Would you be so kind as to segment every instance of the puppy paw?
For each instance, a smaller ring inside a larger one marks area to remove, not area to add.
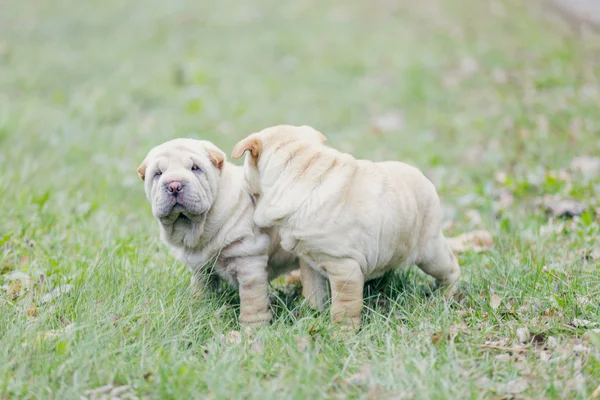
[[[265,326],[269,325],[272,319],[272,314],[269,310],[265,312],[255,313],[242,313],[239,320],[241,325],[245,327],[254,328]]]
[[[358,316],[353,317],[345,316],[341,318],[337,316],[334,316],[333,322],[337,327],[340,333],[347,334],[353,334],[359,331],[361,326],[362,318]]]

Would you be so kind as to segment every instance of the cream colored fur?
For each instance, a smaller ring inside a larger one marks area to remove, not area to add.
[[[253,222],[254,202],[246,186],[242,168],[226,162],[226,155],[211,142],[191,139],[174,139],[152,149],[137,170],[144,182],[146,195],[152,206],[153,213],[159,223],[161,238],[173,251],[176,257],[187,266],[192,273],[192,282],[196,291],[202,290],[203,275],[210,278],[219,277],[238,287],[240,295],[240,321],[247,325],[262,325],[272,320],[268,300],[269,280],[297,266],[294,256],[279,248],[279,240],[274,229],[261,229]],[[168,191],[167,186],[171,181],[183,184],[182,189],[176,198]]]
[[[236,145],[232,157],[237,158],[247,151],[244,168],[249,187],[257,200],[254,221],[260,227],[275,227],[279,230],[282,248],[298,255],[304,263],[300,266],[303,292],[312,306],[321,308],[327,297],[327,278],[331,290],[332,302],[331,311],[333,320],[355,329],[360,326],[364,281],[380,276],[391,269],[417,264],[420,269],[436,278],[437,283],[449,287],[448,293],[453,293],[460,276],[460,268],[441,231],[441,207],[434,185],[417,169],[401,162],[375,162],[360,160],[325,146],[325,135],[307,126],[299,127],[282,125],[269,128],[249,136]]]

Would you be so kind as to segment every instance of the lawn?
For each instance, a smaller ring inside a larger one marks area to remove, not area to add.
[[[456,399],[503,398],[600,398],[600,170],[589,157],[600,156],[600,63],[598,38],[572,36],[560,22],[542,17],[535,1],[491,0],[352,1],[340,2],[260,0],[252,4],[233,1],[2,1],[0,17],[0,333],[0,399],[49,398],[228,398],[293,399],[334,398]],[[273,282],[274,324],[250,333],[237,324],[239,303],[235,291],[225,286],[201,299],[190,299],[189,275],[162,244],[135,169],[151,147],[174,137],[208,138],[229,154],[234,144],[247,134],[278,123],[309,124],[327,134],[331,146],[372,160],[397,159],[419,166],[436,185],[444,203],[447,236],[484,228],[494,236],[494,248],[484,252],[467,251],[459,256],[464,278],[457,298],[448,302],[432,290],[433,281],[413,268],[369,285],[362,330],[350,338],[338,335],[325,316],[308,309],[295,282]],[[586,212],[575,218],[556,218],[544,209],[549,196],[579,201]]]

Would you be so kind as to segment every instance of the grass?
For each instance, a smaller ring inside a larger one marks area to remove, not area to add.
[[[576,40],[565,35],[562,25],[539,17],[536,6],[515,1],[425,0],[405,5],[387,1],[338,3],[262,1],[245,5],[230,0],[206,2],[72,1],[5,2],[0,24],[0,283],[6,290],[0,291],[0,399],[94,397],[89,391],[111,384],[115,398],[412,398],[419,399],[510,398],[589,398],[600,383],[600,338],[589,332],[600,322],[600,271],[597,250],[600,244],[599,179],[563,173],[576,155],[600,155],[600,86],[597,39]],[[430,293],[432,281],[413,269],[369,285],[362,331],[347,340],[339,340],[326,317],[308,309],[295,286],[280,281],[273,284],[274,324],[252,334],[242,331],[241,343],[229,332],[238,331],[236,291],[225,287],[203,299],[189,300],[189,275],[158,240],[158,232],[135,171],[148,149],[172,137],[187,136],[211,140],[228,152],[239,138],[264,127],[284,123],[312,125],[326,133],[332,146],[364,158],[405,160],[424,169],[437,186],[445,206],[450,235],[481,227],[493,233],[496,246],[489,252],[460,255],[464,281],[456,301],[449,303]],[[548,217],[537,201],[548,194],[582,200],[589,209],[580,219],[564,220]],[[403,116],[388,133],[373,128],[373,121],[389,112]],[[516,199],[511,206],[499,209],[495,202],[503,191]],[[518,330],[527,327],[533,338],[528,345],[518,346]],[[31,277],[31,285],[20,290],[15,271]],[[71,285],[68,293],[46,296],[63,285]]]

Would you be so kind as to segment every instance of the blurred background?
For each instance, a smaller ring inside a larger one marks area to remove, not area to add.
[[[288,4],[269,0],[255,2],[109,1],[98,2],[48,1],[4,2],[0,23],[0,134],[4,182],[13,174],[36,183],[36,191],[59,184],[98,189],[92,202],[115,197],[122,200],[142,197],[134,168],[151,147],[173,137],[190,136],[212,140],[228,153],[238,139],[261,128],[280,123],[309,124],[324,132],[334,147],[373,159],[402,159],[425,169],[437,185],[459,187],[473,179],[489,179],[497,169],[558,166],[563,158],[577,153],[583,148],[598,150],[598,46],[593,34],[600,22],[597,2],[590,0],[505,1],[425,0],[416,3],[389,0],[336,2],[299,1]]]
[[[403,160],[420,167],[436,185],[443,199],[449,234],[496,222],[499,214],[509,208],[512,216],[530,215],[537,197],[557,193],[582,199],[596,196],[597,185],[575,185],[562,174],[578,156],[600,154],[599,76],[599,2],[591,0],[455,0],[322,2],[307,0],[285,3],[267,0],[243,3],[232,1],[41,1],[3,2],[0,25],[0,187],[3,191],[0,206],[7,211],[0,221],[5,233],[33,223],[40,208],[49,220],[36,235],[42,235],[60,223],[70,227],[73,215],[83,218],[97,246],[117,234],[129,240],[153,224],[135,169],[151,147],[178,136],[211,140],[229,154],[234,144],[249,133],[280,123],[312,125],[326,134],[332,146],[362,158]],[[126,218],[128,225],[115,223]]]
[[[0,288],[0,392],[0,396],[77,398],[89,388],[126,384],[161,398],[191,398],[210,389],[219,398],[236,398],[248,392],[284,398],[311,398],[367,391],[338,381],[367,364],[383,389],[430,398],[473,398],[531,390],[532,397],[588,398],[597,385],[597,366],[582,348],[583,333],[598,322],[600,207],[600,0],[448,0],[246,1],[0,0]],[[312,125],[328,137],[330,146],[371,160],[401,160],[419,166],[436,185],[443,201],[447,236],[484,228],[494,237],[494,248],[484,253],[467,252],[460,257],[466,289],[451,307],[428,296],[431,282],[414,271],[397,275],[395,282],[369,296],[363,330],[351,347],[328,339],[324,319],[303,308],[299,297],[293,307],[277,306],[276,326],[265,330],[258,347],[228,347],[222,338],[237,326],[234,300],[188,301],[189,275],[162,245],[136,169],[150,148],[174,137],[209,139],[229,154],[237,140],[265,127],[283,123]],[[540,343],[554,334],[561,346],[543,359],[532,352],[494,355],[485,346],[507,347],[525,325]],[[441,332],[458,332],[462,339],[445,347]]]

